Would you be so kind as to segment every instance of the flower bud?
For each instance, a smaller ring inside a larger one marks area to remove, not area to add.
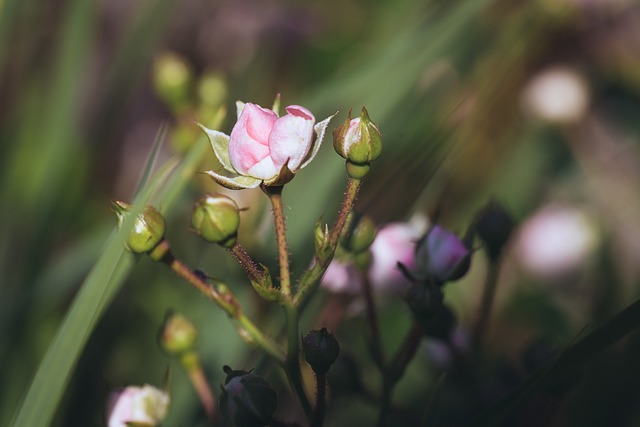
[[[191,87],[193,78],[191,69],[185,59],[178,55],[173,53],[165,53],[156,59],[154,66],[154,84],[157,94],[174,110],[183,107],[189,100],[191,93]]]
[[[350,228],[347,232],[346,236],[342,239],[342,243],[345,248],[354,254],[358,254],[367,250],[371,245],[375,239],[376,235],[376,226],[370,217],[366,216],[355,215],[351,223]]]
[[[166,392],[149,385],[142,387],[130,386],[113,392],[110,398],[108,410],[108,427],[147,426],[156,426],[166,418],[170,401],[170,397]]]
[[[208,72],[199,79],[197,90],[198,97],[204,105],[217,107],[223,103],[227,96],[228,89],[223,76],[215,72]]]
[[[475,223],[476,231],[486,246],[487,252],[491,260],[496,260],[500,255],[504,246],[508,241],[514,226],[514,222],[510,216],[500,204],[492,200],[478,215]]]
[[[347,168],[348,174],[354,178],[362,178],[359,176],[352,176],[352,174],[364,176],[368,170],[369,163],[375,160],[380,156],[382,148],[382,137],[377,125],[370,120],[367,111],[363,106],[361,116],[351,120],[351,111],[343,124],[334,130],[333,134],[334,140],[334,147],[339,155],[348,160]],[[349,164],[353,165],[350,171]]]
[[[217,243],[226,248],[230,248],[237,242],[237,233],[240,220],[239,209],[234,200],[227,196],[219,193],[214,193],[200,198],[195,205],[192,217],[192,224],[195,230],[206,240],[213,243]]]
[[[193,324],[185,317],[178,313],[169,313],[166,318],[160,333],[159,339],[162,349],[172,356],[179,356],[187,352],[194,350],[197,340],[197,332]]]
[[[460,279],[468,270],[470,266],[471,255],[471,251],[466,243],[459,239],[455,234],[436,224],[432,226],[425,236],[419,241],[416,247],[416,255],[415,262],[418,276],[428,279],[432,279],[439,284],[449,281]]]
[[[134,253],[146,253],[152,251],[163,239],[166,227],[163,215],[152,206],[146,205],[138,216],[128,237],[126,243],[127,248]],[[117,200],[112,201],[114,211],[118,218],[118,225],[122,225],[130,209],[130,205]]]
[[[333,333],[329,333],[325,327],[319,330],[313,330],[303,337],[303,348],[306,360],[312,368],[315,373],[319,375],[326,373],[339,356],[340,350],[338,342]]]
[[[277,395],[273,388],[261,377],[242,370],[233,370],[228,366],[224,366],[223,370],[227,375],[219,403],[222,414],[238,427],[259,427],[268,424],[271,420],[277,405]]]

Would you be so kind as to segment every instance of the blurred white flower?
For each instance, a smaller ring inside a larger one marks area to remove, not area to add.
[[[597,243],[597,232],[595,224],[586,212],[577,208],[558,205],[551,205],[541,209],[526,221],[522,226],[519,232],[516,245],[516,255],[523,267],[531,273],[543,277],[554,277],[573,271],[581,265],[593,251]]]
[[[144,385],[143,387],[131,386],[112,392],[109,402],[108,415],[108,427],[127,427],[128,423],[135,423],[135,425],[148,426],[156,426],[166,417],[170,400],[169,396],[166,392],[149,385]]]
[[[527,84],[523,91],[521,99],[522,107],[526,113],[540,120],[556,124],[568,124],[577,122],[583,118],[587,110],[589,102],[589,91],[585,79],[577,72],[565,66],[554,66],[543,71],[534,76]]]

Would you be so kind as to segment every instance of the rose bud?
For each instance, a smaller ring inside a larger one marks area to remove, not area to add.
[[[306,360],[312,368],[314,372],[319,375],[325,374],[338,357],[340,352],[340,348],[338,342],[333,333],[329,333],[325,327],[319,330],[313,330],[303,337],[303,348]]]
[[[511,217],[499,203],[492,201],[478,214],[475,224],[475,228],[478,235],[484,243],[488,253],[490,260],[497,260],[502,252],[503,247],[505,246],[509,239],[515,223]]]
[[[367,110],[363,106],[361,116],[356,118],[351,119],[351,111],[343,124],[335,129],[333,133],[334,145],[335,150],[339,155],[347,160],[347,171],[350,177],[357,179],[363,178],[368,172],[370,162],[375,160],[380,156],[382,148],[382,137],[377,125],[370,120]]]
[[[217,243],[226,248],[230,248],[237,242],[237,233],[240,221],[239,209],[235,201],[228,196],[218,193],[202,196],[195,205],[192,217],[192,223],[193,227],[200,236],[208,242]]]
[[[431,279],[440,285],[448,281],[460,279],[468,270],[470,266],[471,256],[471,251],[468,244],[459,239],[455,234],[436,224],[432,226],[425,236],[418,243],[416,247],[416,262],[417,274],[426,279]]]
[[[155,92],[175,111],[185,108],[191,95],[193,80],[193,73],[187,61],[182,57],[174,53],[164,53],[155,60],[154,67],[154,82]]]
[[[355,254],[365,251],[369,248],[375,239],[376,235],[376,226],[369,216],[354,215],[350,228],[342,240],[342,244],[346,249]]]
[[[234,423],[238,427],[259,427],[268,424],[271,420],[277,405],[277,394],[265,380],[258,376],[242,370],[233,370],[228,366],[224,366],[223,370],[227,375],[220,399],[220,408],[223,415]]]
[[[143,209],[134,222],[133,227],[126,241],[127,249],[134,253],[146,253],[150,252],[161,242],[164,237],[165,231],[165,220],[162,214],[153,207],[148,205],[143,208]],[[113,200],[112,205],[118,219],[118,225],[122,226],[131,207],[127,204],[121,201]]]
[[[159,339],[162,349],[172,356],[179,356],[187,352],[194,350],[197,342],[197,332],[193,324],[185,317],[178,313],[169,313],[166,318],[160,333]]]
[[[110,398],[108,410],[108,427],[150,426],[156,426],[166,418],[170,401],[169,395],[165,392],[149,385],[142,387],[131,386],[113,392]]]

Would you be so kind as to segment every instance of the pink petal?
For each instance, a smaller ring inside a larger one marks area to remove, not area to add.
[[[293,105],[286,108],[288,114],[278,119],[274,124],[273,129],[269,138],[270,154],[275,166],[278,170],[288,161],[290,170],[295,172],[299,167],[311,148],[313,140],[313,127],[315,123],[315,119],[311,112],[304,107]]]
[[[256,164],[264,160],[269,154],[268,140],[273,127],[278,117],[271,111],[251,103],[247,103],[231,133],[229,143],[229,156],[231,164],[237,172],[244,175],[255,176],[256,178],[267,179],[273,176],[261,176],[251,175],[249,172]]]

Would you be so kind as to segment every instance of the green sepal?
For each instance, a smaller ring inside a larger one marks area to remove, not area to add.
[[[209,176],[216,182],[222,186],[229,189],[236,190],[254,188],[258,187],[262,181],[262,180],[255,178],[236,174],[223,169],[218,172],[212,170],[201,172]]]
[[[306,167],[315,157],[319,151],[324,138],[325,133],[330,121],[334,117],[338,114],[338,111],[324,120],[315,124],[314,129],[316,136],[316,138],[305,161],[301,164],[300,169]]]
[[[221,164],[227,171],[235,173],[236,172],[231,163],[229,156],[229,136],[219,131],[210,129],[200,123],[195,122],[206,134],[212,146],[214,153]]]
[[[261,264],[259,265],[264,273],[261,280],[251,280],[251,284],[254,289],[261,297],[267,301],[272,302],[278,302],[282,300],[282,294],[280,289],[274,287],[272,283],[271,275],[268,269],[265,265]]]

